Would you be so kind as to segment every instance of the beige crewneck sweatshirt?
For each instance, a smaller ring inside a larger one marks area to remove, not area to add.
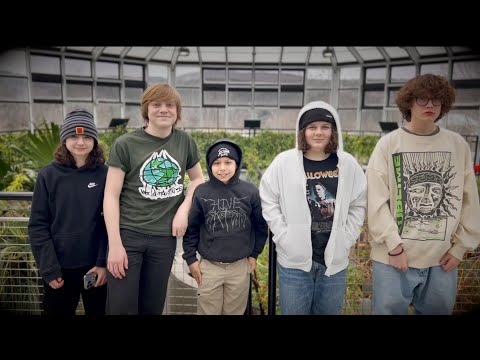
[[[388,253],[401,243],[407,255],[409,267],[424,268],[439,265],[439,260],[448,252],[460,260],[467,250],[473,250],[480,244],[480,208],[470,148],[466,141],[458,134],[442,128],[438,133],[427,136],[415,135],[401,128],[382,137],[373,152],[367,168],[368,198],[368,217],[369,239],[371,246],[371,258],[382,263],[389,264]]]

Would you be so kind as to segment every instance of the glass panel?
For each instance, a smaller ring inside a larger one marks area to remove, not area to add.
[[[338,93],[338,108],[357,108],[358,100],[358,90],[356,89],[351,89],[347,90],[339,90]]]
[[[225,108],[202,108],[202,119],[201,124],[198,124],[197,127],[211,128],[220,129],[225,129]]]
[[[150,85],[154,83],[168,83],[168,68],[166,65],[152,64],[148,64],[148,84]]]
[[[340,71],[340,88],[358,87],[360,83],[360,67],[348,67],[346,68],[341,68]]]
[[[386,110],[386,121],[389,122],[397,122],[398,126],[401,127],[403,122],[403,120],[402,113],[397,109],[395,110]]]
[[[31,72],[34,73],[46,74],[57,75],[61,75],[60,66],[60,58],[58,57],[49,56],[35,55],[31,55],[30,60]]]
[[[110,101],[119,102],[120,100],[120,87],[117,85],[97,85],[96,90],[96,99],[102,101]]]
[[[376,47],[355,47],[355,48],[359,54],[365,61],[376,60],[384,60],[383,56],[380,53]]]
[[[60,83],[42,82],[32,82],[32,95],[33,99],[54,100],[62,100],[62,87]],[[91,100],[91,97],[88,99]]]
[[[91,62],[88,60],[82,60],[78,59],[66,58],[65,61],[65,72],[67,76],[74,76],[91,77]]]
[[[298,70],[281,70],[280,75],[280,83],[284,85],[303,85],[304,83],[304,71]]]
[[[68,100],[85,101],[92,101],[92,85],[90,84],[78,84],[68,83],[67,81],[67,86],[66,90]]]
[[[203,91],[203,97],[204,105],[225,105],[225,91]]]
[[[96,72],[96,77],[99,78],[119,79],[119,65],[118,63],[106,62],[97,61],[95,64]]]
[[[248,70],[232,69],[233,70],[229,70],[229,83],[232,84],[251,84],[252,82],[252,70]]]
[[[397,107],[395,100],[396,97],[398,93],[399,89],[397,88],[393,89],[389,89],[388,94],[388,106],[391,107]]]
[[[203,62],[208,62],[225,63],[226,61],[226,54],[225,47],[200,47],[200,51],[201,57]]]
[[[365,91],[364,94],[364,106],[383,106],[384,100],[384,91],[382,90],[380,91]]]
[[[342,132],[358,130],[357,125],[357,111],[355,110],[339,110],[338,112],[341,126],[342,128]]]
[[[248,109],[229,108],[228,110],[228,114],[227,118],[225,122],[225,128],[228,129],[243,129],[244,127],[244,120],[253,118],[252,117],[251,111],[252,110]]]
[[[307,71],[306,88],[317,88],[330,89],[332,85],[332,68],[308,68]]]
[[[64,118],[63,115],[63,104],[34,103],[32,106],[33,112],[33,119],[34,124],[40,124],[44,119],[48,123],[52,122],[61,126],[63,123]]]
[[[379,110],[369,109],[365,109],[361,111],[361,130],[364,131],[381,132],[381,129],[379,123],[382,119],[383,110],[377,109]]]
[[[0,73],[8,75],[12,75],[25,76],[27,75],[26,67],[25,50],[9,50],[4,52],[0,52]]]
[[[242,105],[249,106],[252,104],[252,92],[251,90],[247,91],[243,91],[229,90],[228,96],[229,98],[228,104],[231,106],[238,106]]]
[[[480,79],[480,61],[465,61],[463,62],[454,62],[453,67],[453,80],[463,80]]]
[[[310,48],[306,47],[285,47],[283,48],[282,59],[282,63],[305,63],[307,59],[307,54]]]
[[[182,88],[176,87],[177,90],[181,96],[183,106],[201,106],[201,94],[200,89],[196,88]]]
[[[302,107],[303,105],[303,92],[281,92],[280,95],[280,106],[289,106]]]
[[[446,127],[451,130],[456,132],[462,135],[476,135],[480,134],[480,122],[478,121],[479,115],[478,110],[460,110],[456,109],[449,112],[446,119],[442,119],[438,122],[442,122],[446,120]],[[477,161],[478,163],[478,156]]]
[[[230,63],[252,63],[253,61],[253,47],[244,47],[236,46],[234,47],[227,47],[227,53],[228,59]]]
[[[140,106],[130,105],[126,105],[125,108],[125,117],[129,119],[128,124],[127,122],[127,127],[134,128],[140,127],[144,125],[144,123],[143,119],[141,115],[141,108]]]
[[[324,101],[328,103],[331,103],[330,99],[331,91],[329,90],[307,90],[305,94],[305,104],[306,104],[312,101]]]
[[[356,58],[353,55],[346,47],[334,47],[334,52],[336,56],[337,61],[340,65],[342,63],[353,62],[357,62]]]
[[[274,128],[281,129],[296,129],[297,117],[300,109],[281,109],[279,110],[278,125]]]
[[[224,69],[204,69],[203,74],[203,82],[206,83],[218,83],[225,84],[226,82],[226,70]]]
[[[175,82],[176,86],[201,86],[201,76],[200,67],[196,66],[177,66],[175,72]]]
[[[429,73],[439,75],[441,75],[447,78],[448,78],[448,64],[446,63],[438,63],[434,64],[422,64],[421,67],[421,74],[425,74]]]
[[[366,83],[372,83],[385,82],[386,80],[386,68],[384,67],[378,67],[376,68],[367,68],[366,71]]]
[[[278,92],[277,90],[265,91],[258,91],[256,90],[254,94],[254,102],[255,106],[278,106]]]
[[[96,106],[96,111],[97,115],[96,122],[98,128],[103,129],[108,128],[109,125],[112,118],[121,118],[121,104],[111,104],[101,103]]]
[[[404,83],[414,77],[415,77],[415,66],[411,65],[407,65],[409,66],[392,66],[391,71],[391,82],[397,82]]]
[[[127,56],[132,57],[144,59],[153,49],[153,47],[147,47],[133,46],[128,52]]]
[[[138,80],[143,81],[143,66],[139,65],[125,64],[123,66],[123,76],[125,80]]]
[[[15,101],[20,102],[24,101],[27,102],[29,101],[28,92],[28,86],[27,79],[25,78],[4,77],[0,77],[0,101]]]
[[[208,127],[204,125],[206,124],[202,124],[201,115],[202,114],[199,108],[195,108],[183,107],[182,110],[182,118],[180,122],[179,122],[177,126],[181,128],[192,128],[194,129],[200,127]]]
[[[141,103],[141,100],[143,96],[143,92],[144,92],[143,88],[129,87],[125,87],[125,100],[126,102],[130,102]]]
[[[274,129],[278,127],[278,109],[274,108],[269,109],[267,108],[264,108],[260,109],[255,109],[255,118],[261,120],[261,128],[263,128]]]
[[[279,74],[278,70],[265,70],[261,69],[259,70],[255,70],[255,84],[275,85],[278,84],[278,74]]]
[[[270,46],[268,47],[255,47],[255,62],[258,63],[278,63],[280,59],[281,51],[281,47],[276,47]]]
[[[456,97],[455,104],[456,106],[463,105],[476,105],[476,106],[480,105],[480,88],[457,88],[456,91]]]
[[[408,53],[403,49],[399,47],[386,47],[384,48],[387,53],[392,59],[403,58],[408,58]]]
[[[15,131],[30,130],[30,126],[29,103],[0,103],[0,118],[2,122],[2,131]]]
[[[446,56],[446,51],[445,47],[416,47],[417,50],[421,56],[427,56],[434,55],[445,54]]]

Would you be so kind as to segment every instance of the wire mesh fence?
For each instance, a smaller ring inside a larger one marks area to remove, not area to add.
[[[42,294],[43,290],[42,281],[38,273],[28,240],[27,229],[28,217],[0,217],[0,311],[12,313],[37,315],[42,313]],[[366,315],[371,314],[372,297],[370,248],[367,239],[367,229],[366,225],[358,242],[352,249],[350,255],[350,265],[347,271],[347,286],[342,314],[347,315]],[[188,267],[182,257],[181,237],[177,241],[177,249],[173,264],[167,292],[164,314],[185,315],[196,314],[197,287],[195,281],[188,274]],[[477,310],[480,305],[480,249],[466,254],[459,267],[458,278],[458,290],[454,313],[459,314]],[[252,295],[252,314],[266,313],[268,280],[271,275],[268,271],[268,245],[258,260],[257,269],[253,277]],[[83,314],[83,306],[80,300],[76,314]],[[278,287],[276,293],[276,312],[278,315]]]

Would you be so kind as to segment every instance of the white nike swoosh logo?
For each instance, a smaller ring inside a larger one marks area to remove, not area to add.
[[[91,183],[89,185],[88,183],[88,188],[92,188],[98,185],[99,184]]]

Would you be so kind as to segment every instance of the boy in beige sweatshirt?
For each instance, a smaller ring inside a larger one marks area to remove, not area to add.
[[[373,277],[373,314],[406,314],[411,303],[417,314],[451,314],[455,303],[457,288],[457,267],[466,251],[475,249],[480,243],[480,208],[470,148],[466,141],[457,133],[438,127],[435,123],[452,108],[455,98],[455,91],[445,78],[436,75],[426,74],[411,79],[399,91],[396,102],[407,124],[381,138],[373,151],[367,170],[368,194],[368,218]]]

